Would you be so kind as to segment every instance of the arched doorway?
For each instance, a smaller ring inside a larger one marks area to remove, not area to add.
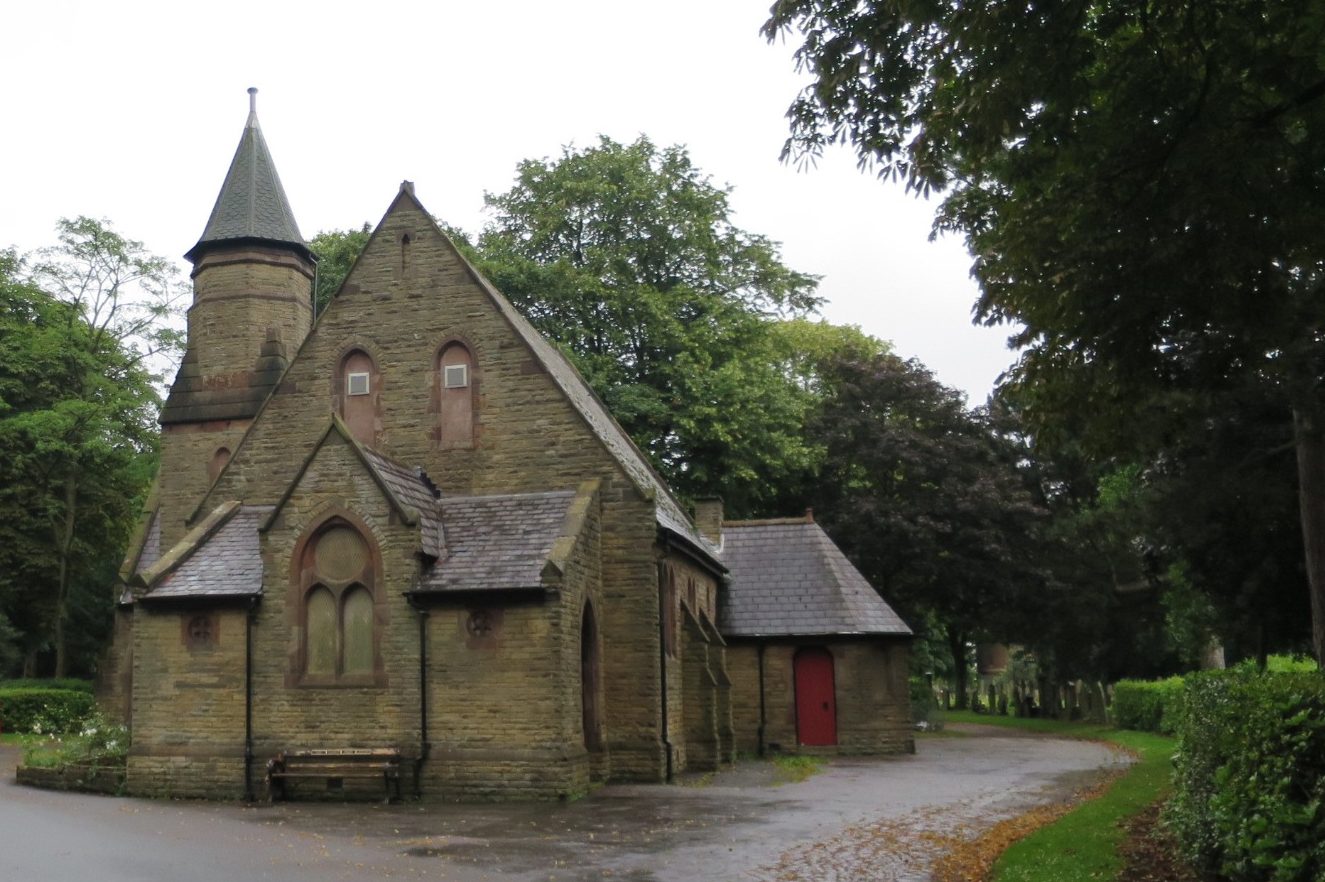
[[[583,738],[586,749],[590,751],[597,751],[601,745],[601,724],[598,698],[599,668],[598,639],[596,622],[591,603],[586,602],[583,614],[581,633],[581,689]]]
[[[832,655],[825,648],[806,648],[798,651],[794,658],[794,674],[798,744],[808,746],[832,746],[837,744],[834,670]]]

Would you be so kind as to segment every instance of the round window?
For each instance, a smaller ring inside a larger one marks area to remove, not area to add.
[[[325,580],[336,582],[348,581],[359,576],[368,562],[368,548],[357,532],[347,527],[337,526],[326,531],[318,540],[315,552],[315,565],[318,576]]]

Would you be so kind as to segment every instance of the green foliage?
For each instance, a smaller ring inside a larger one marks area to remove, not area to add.
[[[1136,754],[1138,761],[1103,794],[1085,802],[1050,825],[1011,845],[996,863],[992,877],[993,882],[1058,882],[1081,879],[1115,879],[1124,863],[1118,849],[1124,839],[1126,821],[1162,798],[1169,790],[1170,767],[1175,745],[1173,739],[1149,733],[1112,730],[1096,735],[1086,733],[1083,737],[1101,737]]]
[[[6,730],[40,735],[69,733],[78,730],[94,709],[94,699],[90,693],[82,690],[39,687],[21,687],[0,690],[0,727]]]
[[[773,758],[772,762],[775,768],[775,784],[798,783],[806,780],[822,770],[824,762],[820,757],[808,755],[782,755]]]
[[[937,227],[965,235],[981,290],[976,319],[1014,326],[1025,353],[1011,381],[1024,392],[1027,423],[1039,435],[1098,443],[1166,480],[1165,505],[1177,517],[1154,545],[1178,541],[1193,582],[1241,632],[1270,638],[1304,619],[1306,573],[1325,573],[1325,389],[1319,380],[1325,357],[1320,271],[1325,246],[1316,219],[1325,214],[1325,101],[1321,101],[1325,18],[1316,0],[1141,3],[1103,0],[1023,6],[995,3],[852,3],[833,0],[785,0],[774,5],[765,35],[801,32],[796,59],[812,80],[792,106],[788,155],[814,155],[828,143],[850,142],[861,159],[917,190],[945,193]],[[1295,555],[1291,506],[1300,498],[1307,554]],[[1318,611],[1325,610],[1325,577],[1316,574],[1309,585]],[[1325,617],[1314,617],[1316,655],[1325,659]],[[1313,561],[1307,570],[1293,565],[1295,556]]]
[[[862,358],[840,357],[830,361],[821,370],[829,391],[806,425],[807,434],[825,453],[811,498],[828,531],[865,575],[917,629],[925,616],[944,633],[959,696],[965,696],[967,642],[988,630],[1005,637],[1013,596],[1029,592],[1044,579],[1038,568],[1040,530],[1045,513],[1020,467],[1020,451],[996,415],[984,410],[969,411],[960,392],[942,385],[922,365],[884,353]]]
[[[22,659],[22,632],[11,623],[3,608],[4,602],[4,593],[0,590],[0,672],[6,672],[18,669]],[[0,681],[1,689],[4,681]]]
[[[372,230],[366,221],[360,229],[320,231],[309,243],[309,247],[318,259],[316,272],[317,276],[314,309],[316,315],[321,315],[344,281],[350,270],[370,238]]]
[[[81,218],[60,223],[60,246],[40,252],[31,268],[11,252],[0,253],[0,611],[18,633],[16,651],[30,660],[46,647],[54,650],[56,675],[63,675],[74,664],[87,671],[95,659],[108,617],[109,586],[154,463],[157,397],[151,367],[175,348],[179,335],[167,325],[176,291],[169,264],[144,252],[140,243],[122,238],[102,222]],[[92,639],[67,639],[67,628],[77,615],[92,628],[79,631]]]
[[[803,315],[817,306],[816,279],[783,266],[775,242],[732,225],[727,193],[696,168],[683,147],[659,148],[643,136],[629,145],[603,138],[584,150],[565,149],[559,158],[520,162],[512,189],[486,198],[495,218],[482,233],[476,250],[482,270],[542,333],[564,349],[619,422],[675,488],[687,496],[721,494],[734,514],[750,513],[769,505],[782,483],[805,472],[814,456],[800,434],[809,399],[788,377],[795,369],[774,318]]]
[[[941,723],[938,702],[927,677],[919,676],[911,676],[908,680],[908,688],[912,720],[918,723],[924,723],[927,729],[940,727]]]
[[[1170,735],[1175,733],[1178,721],[1181,717],[1181,703],[1184,690],[1184,679],[1180,677],[1172,677],[1161,680],[1152,681],[1122,680],[1115,684],[1112,708],[1113,721],[1119,728],[1160,733]]]
[[[1245,659],[1234,666],[1233,669],[1248,674],[1261,672],[1276,673],[1311,673],[1319,670],[1319,666],[1312,657],[1301,655],[1273,654],[1266,657],[1263,670],[1257,659],[1251,658]]]
[[[94,690],[93,680],[74,678],[51,679],[47,678],[28,678],[22,679],[0,680],[0,692],[18,689],[51,689],[73,691],[79,691],[92,694]]]
[[[30,767],[45,768],[63,768],[69,766],[122,766],[126,761],[130,744],[130,732],[127,727],[109,722],[99,713],[93,711],[61,737],[52,736],[27,738],[25,742],[23,764]]]
[[[1275,673],[1216,672],[1188,676],[1179,735],[1180,748],[1175,771],[1176,791],[1167,815],[1187,855],[1197,867],[1235,882],[1315,882],[1325,876],[1325,683],[1321,673]]]

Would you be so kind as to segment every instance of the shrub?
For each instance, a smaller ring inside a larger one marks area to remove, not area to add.
[[[1307,656],[1279,654],[1266,656],[1266,670],[1275,673],[1308,673],[1318,670],[1315,659]],[[1234,667],[1238,670],[1249,673],[1259,672],[1259,667],[1255,658],[1249,658],[1240,662]]]
[[[33,738],[25,745],[24,765],[29,767],[62,768],[72,765],[87,766],[111,766],[124,764],[130,743],[129,731],[126,727],[109,722],[94,710],[76,732],[61,737]]]
[[[909,693],[913,722],[923,724],[925,728],[941,728],[941,720],[938,703],[932,689],[923,677],[913,676],[909,678]]]
[[[78,730],[94,710],[94,700],[90,692],[67,689],[21,687],[0,690],[0,731],[40,734],[60,734]]]
[[[1175,732],[1180,711],[1184,680],[1180,676],[1152,681],[1123,680],[1115,684],[1112,711],[1114,724],[1120,728],[1171,734]]]
[[[1236,882],[1317,882],[1325,877],[1325,677],[1318,673],[1250,673],[1239,671],[1196,674],[1187,678],[1175,765],[1175,793],[1166,814],[1188,859],[1198,868]]]
[[[12,689],[27,689],[36,688],[70,690],[84,692],[91,694],[94,690],[92,681],[77,678],[43,679],[31,678],[27,679],[0,680],[0,692],[5,692]]]

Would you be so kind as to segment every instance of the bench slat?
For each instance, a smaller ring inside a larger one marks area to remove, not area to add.
[[[370,779],[381,778],[386,784],[389,801],[394,784],[395,794],[399,799],[400,770],[405,759],[398,748],[331,748],[283,751],[268,762],[267,775],[271,800],[276,798],[275,786],[279,781],[281,796],[285,795],[284,782],[288,779]]]

